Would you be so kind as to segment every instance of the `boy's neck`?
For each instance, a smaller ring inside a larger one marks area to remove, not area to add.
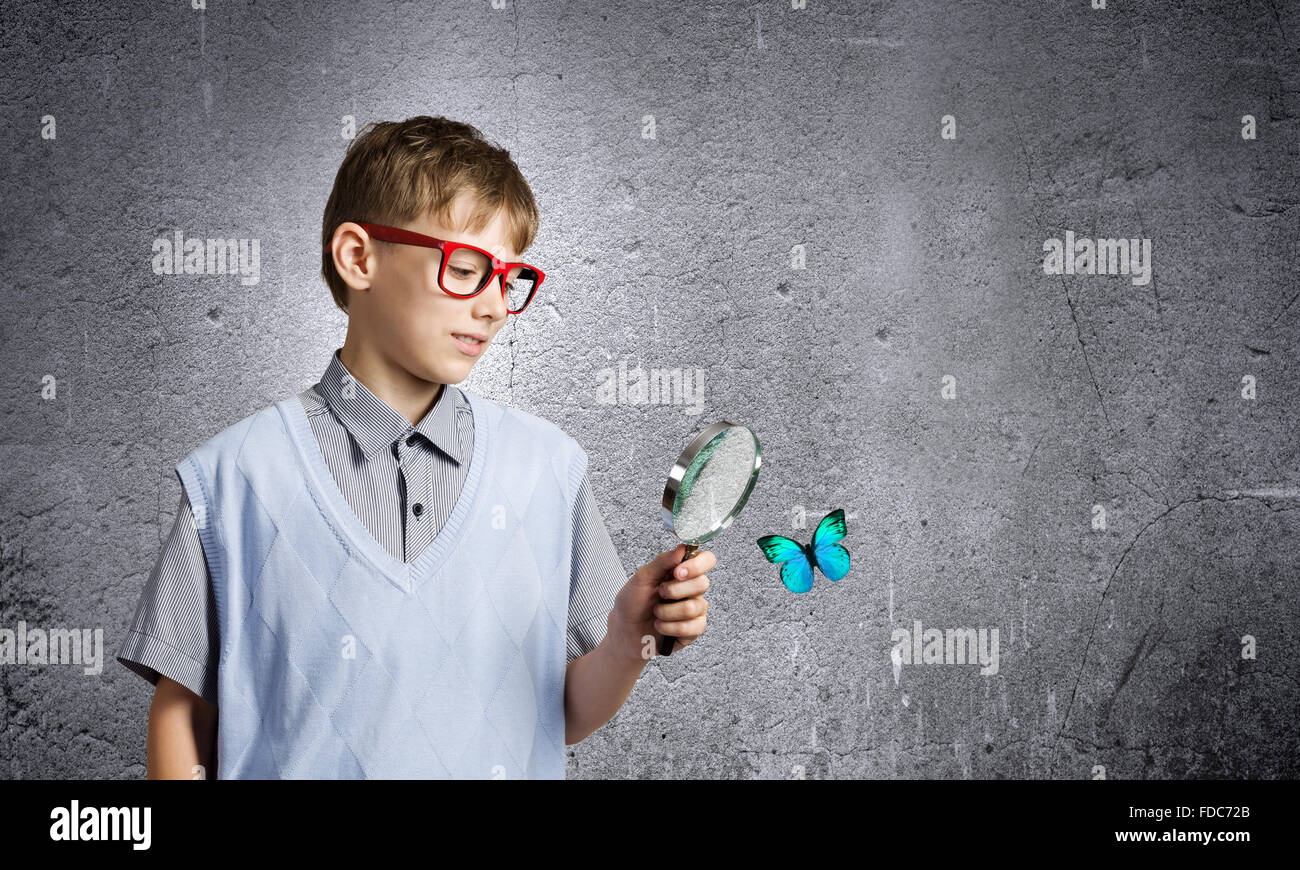
[[[403,415],[413,426],[418,424],[439,399],[444,385],[417,378],[373,349],[346,340],[339,352],[339,358],[347,370],[364,386],[391,407]]]

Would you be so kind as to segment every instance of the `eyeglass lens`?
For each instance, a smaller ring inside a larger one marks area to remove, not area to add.
[[[459,248],[451,253],[442,272],[443,290],[460,295],[473,294],[483,285],[491,270],[490,259],[480,252],[465,248]],[[512,313],[520,311],[526,306],[534,291],[537,283],[537,274],[534,270],[516,265],[505,276],[505,296],[508,310]]]

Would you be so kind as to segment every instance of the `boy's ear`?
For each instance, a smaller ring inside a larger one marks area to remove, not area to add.
[[[377,268],[380,251],[379,243],[363,235],[355,225],[341,224],[334,237],[333,252],[335,268],[340,277],[349,289],[349,305],[352,290],[367,290],[371,285]]]

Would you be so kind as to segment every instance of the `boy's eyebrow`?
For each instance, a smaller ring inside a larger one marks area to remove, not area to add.
[[[518,255],[514,257],[501,257],[485,245],[476,245],[475,246],[487,251],[498,259],[504,262],[523,262],[520,258],[523,255]],[[458,228],[453,228],[453,234],[463,234],[467,231],[465,225]],[[464,242],[470,244],[475,244],[472,242]]]
[[[519,256],[511,257],[502,257],[498,255],[489,248],[483,245],[477,245],[475,246],[487,251],[495,257],[503,262],[522,262]]]

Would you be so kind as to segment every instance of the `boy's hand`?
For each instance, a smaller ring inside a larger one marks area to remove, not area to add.
[[[644,662],[656,653],[661,635],[675,636],[674,653],[690,643],[705,631],[708,602],[702,597],[710,582],[705,572],[716,566],[716,558],[711,551],[702,550],[684,562],[685,544],[679,544],[674,550],[663,552],[637,570],[618,593],[607,622],[607,633],[621,655]],[[642,639],[648,635],[653,636],[653,642]]]

